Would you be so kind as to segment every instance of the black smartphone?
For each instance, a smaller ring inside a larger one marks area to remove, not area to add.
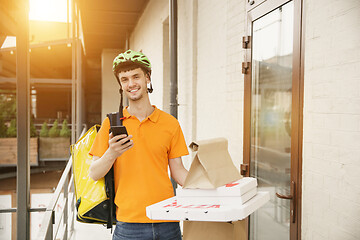
[[[124,134],[128,136],[128,134],[125,126],[112,126],[111,129],[111,131],[115,137],[116,136],[119,135]],[[123,144],[130,142],[129,141],[129,139],[128,141]],[[120,140],[119,138],[118,142]]]

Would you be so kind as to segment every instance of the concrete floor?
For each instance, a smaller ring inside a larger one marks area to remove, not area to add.
[[[87,224],[79,222],[75,220],[74,227],[74,232],[72,238],[72,240],[100,240],[98,239],[105,240],[111,240],[112,238],[111,230],[100,224]]]

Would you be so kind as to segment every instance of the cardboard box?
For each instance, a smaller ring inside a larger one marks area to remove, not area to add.
[[[185,221],[183,227],[183,239],[186,240],[247,240],[247,220],[241,220],[243,221],[229,222],[203,222]]]
[[[245,177],[232,183],[221,186],[215,189],[190,189],[177,187],[176,192],[177,197],[194,197],[198,196],[205,197],[221,197],[225,196],[230,197],[238,197],[243,195],[249,191],[257,187],[257,181],[255,178],[249,177]]]
[[[239,204],[230,205],[212,204],[196,204],[182,205],[177,203],[177,197],[173,197],[158,203],[151,205],[146,208],[146,214],[150,219],[157,220],[180,220],[199,221],[222,222],[227,222],[241,220],[245,219],[249,215],[269,201],[270,197],[268,192],[258,192],[255,196],[245,203],[243,205]]]
[[[191,165],[183,187],[184,188],[214,189],[229,183],[236,181],[242,177],[239,172],[237,168],[235,167],[228,151],[228,141],[224,138],[217,138],[215,139],[206,140],[202,141],[192,142],[189,147],[196,153]]]
[[[253,188],[253,189],[240,196],[233,197],[229,196],[224,196],[209,197],[205,196],[187,197],[181,197],[177,196],[177,203],[180,205],[187,205],[194,204],[199,205],[203,204],[212,205],[218,204],[223,205],[236,205],[243,204],[249,200],[256,195],[257,191],[257,188]]]

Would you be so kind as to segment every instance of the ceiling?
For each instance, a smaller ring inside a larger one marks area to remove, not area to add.
[[[8,34],[14,36],[15,34],[16,24],[15,17],[15,13],[17,9],[17,6],[16,2],[18,1],[12,1],[0,0],[0,45]]]
[[[102,50],[106,48],[113,49],[125,49],[127,36],[131,34],[145,8],[149,0],[109,0],[105,1],[91,0],[79,0],[81,19],[84,37],[85,49],[87,58],[100,58]]]
[[[146,6],[149,0],[105,0],[101,1],[95,0],[77,0],[79,6],[84,37],[86,53],[86,56],[91,57],[99,57],[103,48],[112,48],[125,49],[126,36],[131,34]],[[0,0],[0,41],[1,45],[6,36],[10,35],[14,36],[16,28],[16,12],[21,5],[18,1]]]

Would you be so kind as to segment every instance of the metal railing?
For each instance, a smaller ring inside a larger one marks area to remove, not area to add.
[[[51,201],[45,211],[40,230],[36,238],[38,240],[45,240],[62,239],[66,240],[71,238],[74,231],[74,198],[75,200],[74,193],[73,179],[72,166],[72,158],[71,156],[62,175],[56,189],[54,193]],[[55,210],[59,202],[60,195],[63,191],[64,197],[64,206],[61,211],[57,222],[55,222]]]
[[[54,193],[51,201],[45,211],[40,230],[35,240],[45,240],[62,239],[66,240],[71,238],[74,231],[75,209],[75,197],[73,176],[72,167],[72,157],[70,157],[65,169],[61,177],[56,189]],[[59,203],[60,195],[63,191],[64,197],[64,207],[63,207],[57,222],[55,222],[55,209],[58,203]],[[81,133],[80,138],[86,132],[86,128],[84,128]]]
[[[66,240],[71,238],[74,228],[74,213],[75,215],[74,206],[75,206],[74,202],[75,198],[74,193],[73,177],[72,168],[72,157],[70,157],[65,169],[62,175],[54,193],[52,199],[47,208],[30,208],[28,212],[45,212],[44,215],[39,233],[35,239],[38,240],[49,240],[58,239],[62,239]],[[55,222],[55,210],[59,203],[60,195],[63,191],[64,197],[64,206],[61,212],[57,222]],[[9,208],[5,209],[0,209],[0,213],[13,213],[17,212],[17,208]],[[58,234],[60,229],[61,224],[61,220],[63,220],[63,227],[61,236]],[[83,132],[84,134],[85,128]]]
[[[36,238],[31,238],[38,240],[46,240],[61,239],[66,240],[71,239],[74,232],[75,210],[75,197],[73,176],[72,169],[72,157],[70,157],[56,188],[48,207],[44,208],[30,208],[28,212],[44,212],[44,216],[41,222],[41,227]],[[0,213],[13,213],[17,212],[17,208],[8,208],[4,209],[0,209]],[[55,217],[55,212],[58,205],[64,204],[59,216]],[[63,197],[64,201],[61,204],[60,200],[61,193],[63,193]],[[81,137],[86,132],[86,128],[84,128],[80,136]]]

